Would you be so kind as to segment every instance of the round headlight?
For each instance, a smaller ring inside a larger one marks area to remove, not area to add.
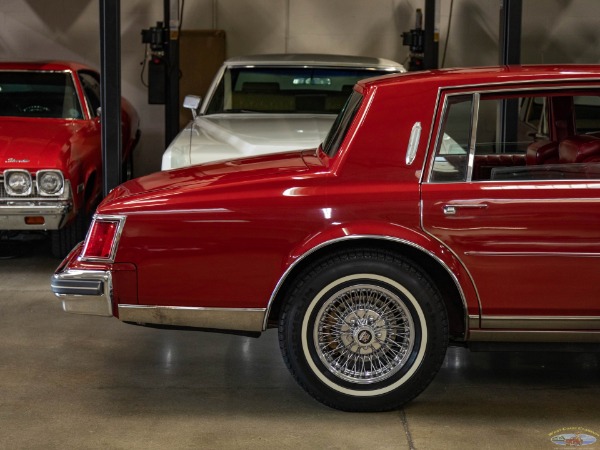
[[[32,180],[31,176],[28,171],[18,170],[8,170],[4,172],[5,180],[4,180],[6,192],[10,195],[21,196],[25,196],[30,194],[32,190]]]
[[[62,173],[58,171],[39,171],[37,175],[37,182],[38,190],[40,195],[57,195],[61,194],[64,186],[64,179]]]

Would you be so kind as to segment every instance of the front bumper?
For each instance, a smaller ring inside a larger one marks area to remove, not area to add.
[[[72,209],[72,201],[37,201],[12,200],[0,202],[0,230],[56,230],[60,228],[64,225],[65,220]],[[29,225],[25,221],[25,217],[44,217],[44,224]]]
[[[112,299],[112,276],[109,271],[93,270],[82,270],[68,269],[69,262],[80,254],[82,244],[79,244],[64,261],[53,276],[51,282],[51,289],[62,303],[63,310],[69,313],[108,316],[113,316]]]

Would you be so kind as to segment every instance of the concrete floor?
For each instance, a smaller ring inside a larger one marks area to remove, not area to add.
[[[599,441],[585,448],[600,449],[600,354],[506,353],[471,353],[462,349],[449,349],[445,364],[431,386],[402,411],[377,414],[357,414],[334,411],[312,400],[295,383],[282,362],[274,329],[257,339],[197,332],[160,330],[126,325],[115,319],[65,314],[49,290],[49,278],[58,261],[51,258],[45,242],[21,245],[22,256],[0,260],[0,449],[169,449],[173,448],[242,449],[539,449],[561,448],[550,441],[550,436],[574,430],[596,436]]]

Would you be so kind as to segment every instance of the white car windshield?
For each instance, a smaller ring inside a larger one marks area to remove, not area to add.
[[[253,67],[251,68],[230,68],[226,70],[209,102],[206,114],[247,112],[276,113],[338,114],[344,105],[357,81],[366,78],[388,74],[390,72],[367,69],[348,69],[289,67],[285,68]]]

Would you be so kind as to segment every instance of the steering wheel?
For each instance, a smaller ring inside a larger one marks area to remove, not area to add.
[[[35,105],[30,105],[23,108],[22,111],[28,113],[38,113],[43,112],[41,113],[46,113],[50,112],[50,108],[41,105],[37,105],[33,104]]]

